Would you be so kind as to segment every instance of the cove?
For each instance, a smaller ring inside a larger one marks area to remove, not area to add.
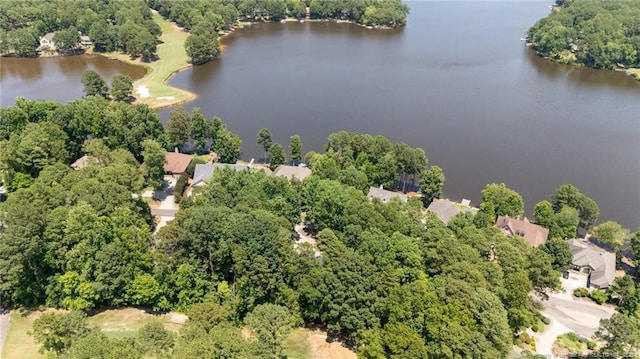
[[[134,81],[143,77],[147,71],[144,67],[130,64],[119,61],[109,60],[106,56],[85,54],[76,56],[43,58],[18,58],[4,57],[0,58],[0,99],[2,106],[10,106],[14,104],[16,98],[20,96],[35,100],[40,99],[52,100],[65,103],[83,96],[83,87],[81,79],[85,71],[92,70],[98,72],[109,84],[111,76],[120,73],[130,76]]]

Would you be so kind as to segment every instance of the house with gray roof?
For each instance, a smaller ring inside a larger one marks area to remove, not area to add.
[[[382,188],[374,187],[370,187],[367,197],[371,200],[374,198],[377,198],[384,203],[388,203],[392,198],[399,198],[403,202],[407,202],[408,196],[402,193],[386,190]]]
[[[51,49],[55,50],[55,44],[53,40],[53,38],[55,34],[55,32],[50,32],[39,38],[40,47],[38,48],[43,49]]]
[[[213,177],[214,172],[218,169],[225,168],[229,168],[238,171],[243,170],[247,170],[250,168],[246,165],[240,164],[213,163],[212,163],[206,164],[196,164],[194,172],[193,180],[191,184],[192,187],[196,187],[205,185],[209,179]]]
[[[526,218],[523,220],[512,218],[508,216],[499,216],[496,221],[495,227],[499,228],[506,236],[510,237],[516,235],[522,237],[527,244],[535,248],[545,243],[549,233],[549,229],[543,227],[529,222]]]
[[[573,258],[570,267],[573,270],[588,276],[588,286],[600,289],[607,289],[615,279],[616,262],[616,258],[615,254],[594,246],[586,242],[575,239],[566,240]]]
[[[306,178],[312,174],[311,170],[307,167],[297,166],[281,165],[275,169],[275,171],[271,174],[274,176],[286,177],[290,180],[296,179],[302,182]]]
[[[470,206],[470,202],[468,200],[464,200],[460,203],[453,202],[447,199],[434,199],[427,209],[428,213],[429,212],[435,213],[440,220],[446,224],[455,216],[460,213],[466,212],[470,213],[475,216],[478,210],[478,209]]]

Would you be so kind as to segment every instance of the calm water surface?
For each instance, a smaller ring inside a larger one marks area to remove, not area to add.
[[[255,142],[256,133],[263,127],[271,129],[275,140],[287,147],[290,135],[300,134],[306,151],[321,150],[329,133],[343,130],[385,135],[393,140],[424,148],[431,163],[443,167],[446,177],[445,196],[455,199],[470,198],[475,205],[480,201],[480,190],[489,182],[503,182],[523,195],[528,213],[539,200],[548,199],[558,185],[571,182],[600,204],[602,220],[614,219],[634,231],[640,224],[640,84],[623,74],[567,67],[545,61],[526,49],[519,40],[528,27],[538,19],[547,15],[552,1],[518,2],[412,2],[407,27],[398,30],[374,31],[347,24],[313,23],[261,24],[238,31],[222,41],[227,47],[221,60],[176,74],[169,84],[197,93],[200,98],[184,106],[188,109],[198,106],[207,116],[220,115],[231,130],[243,137],[243,158],[261,157],[262,151]],[[32,85],[23,91],[29,98],[34,90]],[[169,110],[160,112],[165,120]]]
[[[530,25],[547,14],[550,1],[530,2],[430,2],[410,3],[411,13],[406,28],[392,31],[373,31],[346,24],[313,23],[261,24],[236,32],[223,41],[227,48],[221,60],[180,73],[170,81],[172,85],[188,89],[201,96],[186,108],[198,106],[208,115],[217,114],[244,139],[243,158],[260,157],[262,151],[255,142],[256,133],[263,127],[271,128],[275,140],[287,146],[289,135],[301,134],[305,150],[321,150],[328,134],[340,130],[382,134],[393,140],[424,148],[432,164],[440,165],[446,174],[445,195],[454,199],[469,198],[476,204],[480,201],[480,190],[489,182],[503,182],[523,195],[529,213],[536,202],[548,198],[560,184],[572,183],[599,203],[602,211],[601,220],[614,219],[633,229],[640,225],[640,84],[623,74],[572,68],[548,62],[527,50],[519,40]]]
[[[66,102],[83,96],[83,87],[81,83],[81,78],[85,71],[92,70],[98,72],[110,85],[110,79],[112,75],[120,73],[127,74],[134,80],[142,78],[146,71],[143,67],[131,65],[118,61],[113,61],[103,56],[97,55],[83,55],[79,56],[25,59],[1,57],[0,62],[0,97],[2,106],[9,106],[15,103],[15,98],[21,96],[33,99],[45,99]]]

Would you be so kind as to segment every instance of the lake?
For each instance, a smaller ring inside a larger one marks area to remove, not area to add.
[[[14,105],[16,97],[21,96],[32,99],[43,99],[66,102],[83,96],[83,86],[80,81],[85,71],[92,70],[99,73],[110,86],[110,77],[119,73],[127,74],[134,80],[142,78],[146,72],[145,68],[112,60],[100,55],[83,55],[79,56],[42,58],[30,58],[26,59],[5,57],[0,58],[0,99],[2,106]]]
[[[444,196],[457,200],[467,198],[478,205],[481,190],[488,183],[503,182],[523,196],[528,214],[536,203],[549,197],[560,184],[572,183],[601,206],[600,221],[613,219],[634,231],[640,224],[640,84],[624,74],[563,66],[539,58],[520,41],[526,29],[538,19],[547,15],[552,1],[448,2],[410,2],[411,11],[406,28],[386,31],[368,30],[354,25],[316,22],[259,24],[237,31],[222,41],[226,47],[221,60],[178,73],[168,83],[198,94],[198,99],[185,105],[186,110],[199,106],[207,117],[219,115],[230,129],[243,138],[243,159],[260,158],[263,152],[256,143],[256,134],[263,127],[269,128],[277,141],[287,147],[291,135],[300,134],[305,150],[321,151],[328,134],[342,130],[384,135],[393,140],[424,148],[431,163],[442,166],[446,177]],[[160,115],[166,120],[169,110],[162,110]],[[31,90],[25,89],[24,96],[31,97]]]

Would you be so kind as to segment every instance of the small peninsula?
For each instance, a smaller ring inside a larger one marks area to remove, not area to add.
[[[219,39],[238,28],[258,22],[267,22],[321,20],[349,22],[373,29],[389,29],[404,26],[409,9],[401,0],[375,0],[329,1],[311,0],[299,1],[272,0],[264,1],[246,0],[233,2],[214,0],[194,2],[186,1],[136,0],[105,3],[93,0],[54,0],[49,2],[0,0],[0,7],[13,9],[0,24],[0,55],[5,56],[25,57],[74,55],[90,52],[103,55],[109,58],[143,66],[147,69],[147,75],[134,83],[136,101],[157,109],[175,106],[193,100],[197,95],[184,90],[168,86],[167,82],[174,74],[191,66],[203,64],[218,58],[221,53]],[[42,14],[62,13],[66,16],[47,17]]]
[[[527,39],[531,47],[540,55],[557,62],[601,69],[622,70],[640,80],[640,2],[620,0],[556,0],[556,5],[548,16],[536,22],[527,32]]]

